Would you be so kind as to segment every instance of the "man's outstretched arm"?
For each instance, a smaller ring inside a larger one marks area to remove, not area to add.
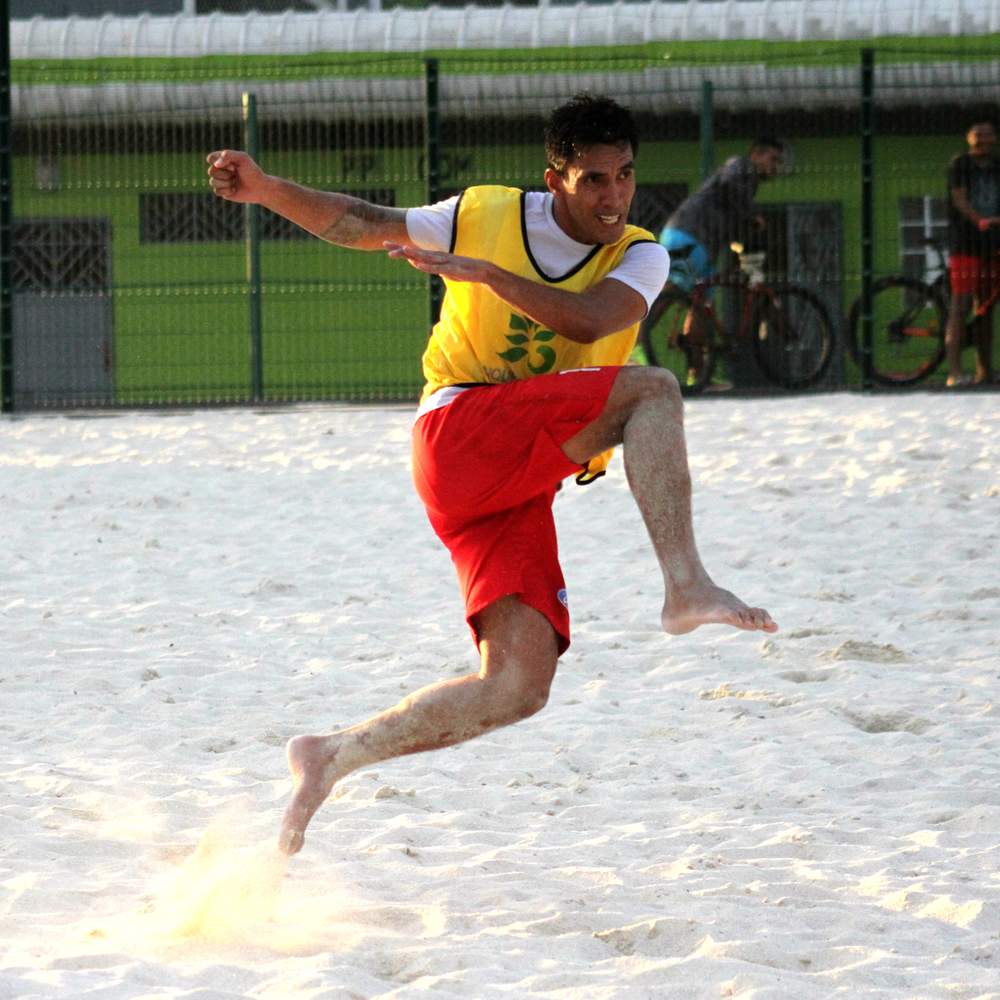
[[[607,278],[583,292],[572,292],[531,281],[485,260],[420,248],[393,241],[386,241],[385,248],[394,259],[404,259],[417,269],[457,281],[477,282],[486,285],[501,299],[562,336],[579,343],[592,343],[604,337],[625,329],[642,320],[647,310],[645,298],[631,287],[613,278]]]
[[[405,210],[375,205],[349,195],[316,190],[279,177],[266,174],[247,153],[222,149],[207,156],[209,181],[215,195],[230,201],[260,205],[287,219],[321,239],[340,246],[365,250],[383,250],[385,241],[404,242],[408,239]]]

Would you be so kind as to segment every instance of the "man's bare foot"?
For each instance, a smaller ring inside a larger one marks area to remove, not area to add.
[[[305,830],[314,814],[330,794],[336,779],[333,763],[336,752],[331,750],[331,738],[322,736],[296,736],[287,743],[286,753],[293,781],[292,798],[284,814],[278,841],[279,850],[288,856],[297,853],[303,848]]]
[[[662,615],[663,628],[668,634],[678,635],[687,633],[702,625],[709,624],[726,624],[741,630],[775,632],[779,628],[765,609],[748,606],[733,594],[709,581],[705,583],[671,595],[664,607]]]

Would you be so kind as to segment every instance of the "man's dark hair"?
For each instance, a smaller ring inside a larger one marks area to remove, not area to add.
[[[764,135],[755,139],[750,148],[750,152],[761,152],[773,149],[780,153],[784,152],[784,142],[773,135]]]
[[[578,155],[596,145],[604,144],[624,147],[630,144],[634,156],[638,149],[638,133],[630,112],[610,98],[580,93],[552,112],[545,127],[544,136],[548,167],[560,173]]]

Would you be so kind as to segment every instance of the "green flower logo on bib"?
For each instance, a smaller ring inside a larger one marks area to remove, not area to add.
[[[527,358],[527,367],[534,374],[542,374],[551,370],[556,363],[556,351],[547,343],[555,338],[555,333],[527,317],[512,313],[509,323],[511,332],[505,335],[512,346],[504,352],[499,352],[498,356],[511,364]]]

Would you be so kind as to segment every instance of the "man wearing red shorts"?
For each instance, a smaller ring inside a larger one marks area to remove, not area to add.
[[[478,673],[433,683],[372,718],[338,733],[294,737],[287,748],[294,789],[279,835],[279,848],[290,855],[301,849],[305,828],[336,782],[357,768],[404,755],[449,746],[531,716],[545,705],[559,656],[571,641],[565,587],[557,555],[551,500],[563,479],[573,475],[583,484],[602,474],[612,448],[622,445],[626,474],[663,572],[665,595],[661,624],[675,635],[712,622],[771,633],[778,628],[768,614],[714,584],[702,566],[694,540],[681,397],[675,378],[665,370],[626,365],[639,324],[667,277],[668,257],[650,234],[626,223],[635,188],[633,159],[638,143],[630,114],[611,100],[582,95],[552,112],[546,130],[545,194],[492,186],[474,187],[441,204],[408,210],[379,207],[345,195],[316,191],[266,174],[244,152],[220,151],[208,155],[210,183],[219,197],[264,205],[332,244],[383,252],[445,280],[446,298],[423,360],[426,385],[414,425],[414,480],[434,528],[453,556],[482,665]]]
[[[997,131],[990,122],[973,124],[967,134],[968,152],[953,157],[948,170],[949,250],[949,271],[951,298],[946,335],[946,348],[949,371],[947,382],[949,387],[986,383],[992,381],[993,307],[984,308],[982,314],[976,316],[973,332],[973,345],[976,351],[976,372],[973,378],[962,374],[961,355],[965,322],[971,308],[979,309],[1000,286],[1000,159],[993,154]]]

